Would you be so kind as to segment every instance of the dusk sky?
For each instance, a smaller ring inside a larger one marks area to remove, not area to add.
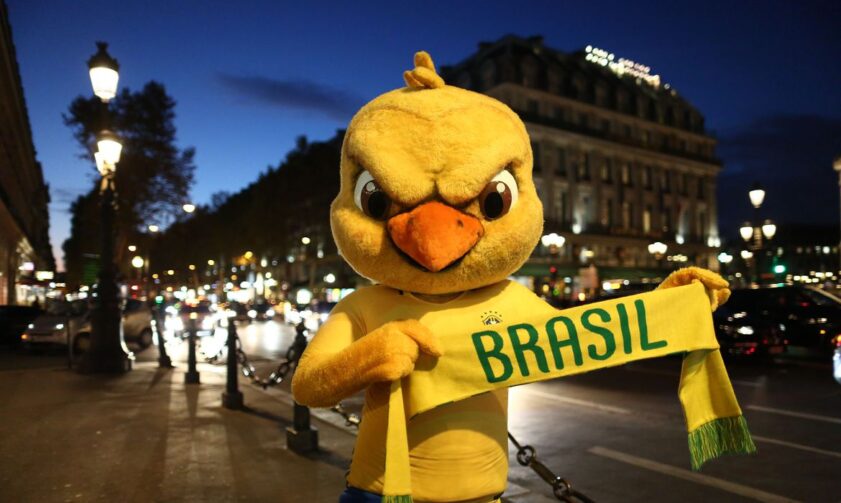
[[[138,89],[149,80],[161,81],[177,102],[178,145],[196,147],[196,178],[192,201],[206,204],[215,191],[239,191],[269,165],[276,166],[302,134],[314,140],[327,139],[347,124],[355,109],[378,94],[403,85],[401,71],[410,68],[414,51],[428,50],[438,65],[455,64],[475,52],[478,42],[495,40],[506,34],[543,35],[547,46],[570,52],[591,44],[648,65],[702,112],[708,128],[719,140],[718,155],[725,161],[718,190],[720,219],[727,233],[750,215],[746,192],[755,179],[768,188],[766,216],[780,222],[839,222],[838,182],[830,163],[841,151],[841,1],[786,2],[566,2],[562,1],[448,2],[259,2],[173,1],[124,2],[7,0],[37,154],[51,189],[51,237],[57,260],[61,263],[61,244],[69,234],[69,203],[89,187],[95,172],[91,162],[79,158],[80,150],[60,118],[76,95],[92,95],[85,62],[95,51],[95,40],[105,40],[121,65],[120,88]]]

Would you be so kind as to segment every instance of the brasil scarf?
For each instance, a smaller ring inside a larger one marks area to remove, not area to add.
[[[439,338],[446,352],[431,365],[418,366],[407,378],[392,382],[389,403],[383,502],[411,502],[410,462],[406,426],[407,419],[441,405],[495,389],[582,373],[645,359],[680,353],[684,354],[680,378],[679,393],[689,434],[688,439],[692,468],[696,470],[709,460],[728,453],[752,453],[755,448],[725,369],[713,328],[709,299],[702,283],[687,285],[578,307],[504,324],[495,324],[475,333]]]

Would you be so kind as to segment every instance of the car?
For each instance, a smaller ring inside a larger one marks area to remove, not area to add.
[[[166,328],[172,331],[176,337],[186,338],[189,334],[190,323],[195,319],[196,329],[196,335],[200,337],[202,336],[213,335],[218,324],[218,317],[210,302],[201,301],[199,302],[183,302],[178,305],[168,309],[169,316],[166,321]]]
[[[44,312],[40,308],[35,306],[13,305],[2,305],[0,308],[0,344],[7,345],[17,345],[20,341],[20,337],[26,329],[28,325]]]
[[[744,306],[746,311],[756,313],[756,316],[784,327],[790,350],[807,355],[825,357],[834,351],[834,340],[841,332],[841,299],[818,288],[803,286],[782,286],[754,289],[734,290],[731,299],[728,303],[735,301]]]
[[[841,335],[835,337],[835,348],[833,358],[833,376],[838,383],[841,384]]]
[[[713,317],[716,337],[721,347],[721,351],[724,356],[749,357],[771,357],[780,355],[785,353],[787,349],[786,329],[785,325],[768,318],[762,311],[756,307],[754,295],[751,290],[734,290],[729,300],[714,312]]]
[[[259,321],[267,321],[273,319],[276,313],[274,307],[270,304],[266,302],[261,302],[248,306],[247,313],[249,319]]]
[[[52,346],[66,346],[70,340],[75,351],[82,352],[89,342],[89,310],[87,300],[78,300],[71,302],[60,300],[51,300],[47,302],[45,312],[29,323],[21,336],[21,341],[25,349],[44,348]],[[88,334],[84,341],[79,336],[87,326],[83,333]]]
[[[91,319],[91,311],[87,302],[82,299],[71,302],[58,301],[48,304],[46,313],[31,323],[21,338],[27,348],[54,346],[66,346],[70,340],[74,353],[81,354],[89,347],[92,330]],[[121,324],[123,340],[138,344],[143,350],[153,343],[153,335],[151,325],[152,316],[150,308],[144,303],[130,298],[123,307]]]

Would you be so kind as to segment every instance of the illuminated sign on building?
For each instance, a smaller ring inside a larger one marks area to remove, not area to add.
[[[595,64],[606,67],[619,76],[630,76],[641,80],[654,87],[659,88],[661,84],[660,76],[655,74],[651,75],[651,68],[647,66],[625,58],[617,58],[614,54],[602,49],[588,45],[585,49],[586,54],[585,59]],[[668,83],[666,87],[668,90]]]

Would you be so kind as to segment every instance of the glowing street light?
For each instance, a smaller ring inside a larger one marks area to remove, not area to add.
[[[565,243],[565,238],[555,232],[541,236],[541,241],[542,245],[546,247],[551,249],[553,247],[558,248],[562,247]]]
[[[325,278],[323,278],[326,283],[331,284],[335,282],[336,281],[336,277],[334,274],[330,273],[328,273],[328,274],[323,277]]]
[[[748,194],[751,202],[754,208],[758,209],[762,204],[764,200],[765,196],[765,192],[762,188],[758,183],[754,183],[754,184]]]
[[[149,232],[154,233],[156,233],[160,231],[159,226],[152,224],[147,226],[149,227],[148,228]]]
[[[215,261],[213,259],[209,259],[208,261],[207,259],[207,263],[210,267],[211,266],[215,265]]]
[[[763,235],[769,240],[773,238],[776,232],[776,225],[770,220],[765,220],[765,221],[761,228]]]
[[[721,252],[718,256],[718,259],[721,264],[726,264],[724,265],[731,263],[733,259],[733,256],[725,252]]]
[[[102,130],[97,136],[97,145],[98,153],[100,154],[103,165],[106,169],[111,166],[110,170],[113,171],[113,167],[119,162],[121,154],[122,146],[118,136],[112,132],[107,130]]]
[[[309,237],[305,236],[301,238],[301,240],[302,244],[307,245],[311,243],[311,239]]]
[[[754,232],[753,226],[749,222],[745,222],[739,229],[740,235],[744,241],[749,242],[753,236]]]
[[[140,256],[136,256],[132,258],[131,265],[137,269],[142,269],[145,263],[144,259]]]
[[[133,252],[135,252],[137,250],[137,246],[133,245],[129,245],[128,247],[128,251]]]
[[[195,204],[190,203],[186,203],[184,204],[183,204],[182,208],[186,213],[190,214],[194,212],[196,208]]]
[[[668,247],[665,243],[660,242],[656,242],[648,245],[648,250],[650,254],[657,256],[661,256],[666,254]]]
[[[752,258],[754,254],[751,251],[747,250],[742,250],[740,256],[741,254],[742,259],[747,260],[751,259]]]
[[[119,78],[119,63],[107,51],[107,43],[103,42],[96,42],[98,50],[88,61],[89,73],[94,94],[104,102],[106,102],[115,97]]]

